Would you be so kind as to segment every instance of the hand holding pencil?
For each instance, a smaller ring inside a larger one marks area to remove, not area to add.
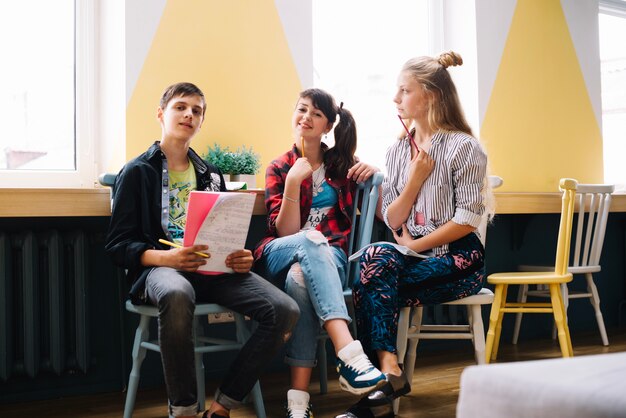
[[[169,251],[155,248],[154,250],[149,249],[144,252],[141,257],[141,263],[145,266],[170,267],[180,271],[191,272],[196,272],[199,268],[207,263],[207,259],[211,257],[210,253],[205,253],[208,249],[208,245],[196,245],[185,247],[176,243],[168,241],[160,238],[158,242],[175,248]]]
[[[404,128],[407,134],[412,145],[413,146],[415,147],[417,154],[420,151],[416,143],[415,142],[413,137],[410,131],[404,121],[400,115],[398,115],[398,117]]]
[[[166,245],[176,248],[186,248],[181,245],[168,241],[164,239],[159,239],[159,242]],[[210,254],[202,252],[197,251],[193,251],[193,253],[199,256],[206,258],[210,258]]]

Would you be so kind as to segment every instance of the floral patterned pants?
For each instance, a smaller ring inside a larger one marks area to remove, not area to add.
[[[472,233],[449,244],[449,253],[424,259],[403,255],[390,245],[384,244],[373,245],[367,248],[360,258],[360,279],[353,287],[353,298],[355,306],[357,331],[358,337],[366,351],[381,350],[396,353],[396,342],[399,312],[401,307],[444,303],[478,293],[483,286],[485,276],[484,261],[484,248],[476,235]]]

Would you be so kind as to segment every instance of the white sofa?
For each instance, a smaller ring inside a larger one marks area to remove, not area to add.
[[[460,392],[457,408],[457,418],[527,418],[532,417],[603,418],[626,417],[626,352],[543,360],[484,365],[467,367],[461,375]]]

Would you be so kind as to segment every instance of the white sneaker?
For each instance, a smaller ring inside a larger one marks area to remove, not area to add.
[[[360,341],[355,340],[343,348],[338,353],[337,370],[340,375],[339,379],[340,385],[343,389],[354,394],[360,395],[371,391],[384,385],[386,381],[384,374],[374,367],[367,356],[364,352]]]
[[[312,407],[309,401],[310,397],[308,392],[292,389],[287,392],[287,418],[313,418]]]

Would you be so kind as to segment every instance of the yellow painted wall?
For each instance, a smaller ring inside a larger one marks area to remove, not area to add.
[[[234,149],[241,145],[251,146],[262,156],[262,171],[257,177],[257,184],[264,183],[264,169],[271,160],[291,147],[292,141],[290,119],[301,86],[275,6],[274,1],[168,0],[148,54],[127,108],[127,134],[126,157],[130,159],[144,151],[155,140],[160,138],[160,126],[156,118],[156,111],[162,91],[169,85],[181,81],[189,81],[199,86],[205,94],[207,101],[207,111],[204,125],[192,143],[192,147],[201,154],[215,142]]]
[[[256,181],[262,186],[264,167],[275,157],[289,148],[292,141],[290,118],[298,93],[302,88],[274,1],[168,0],[127,108],[126,158],[130,159],[142,152],[161,134],[156,118],[156,108],[163,89],[174,82],[189,81],[197,84],[206,94],[208,107],[205,124],[192,145],[200,154],[215,142],[235,148],[243,144],[253,147],[262,157],[262,170]],[[489,152],[491,172],[504,178],[503,191],[555,191],[559,177],[573,177],[582,182],[603,182],[602,144],[600,130],[570,34],[570,30],[559,0],[508,0],[515,2],[515,10],[481,127],[480,137]],[[481,53],[500,54],[491,50]]]
[[[505,179],[502,191],[555,191],[560,177],[572,177],[584,183],[600,183],[603,179],[602,146],[600,128],[596,119],[564,14],[559,0],[518,0],[493,89],[481,129],[481,139],[488,149],[491,171]]]

